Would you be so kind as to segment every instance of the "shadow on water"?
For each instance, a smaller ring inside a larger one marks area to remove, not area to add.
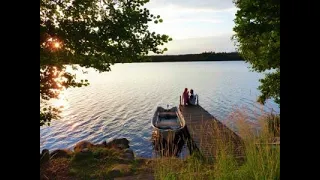
[[[195,144],[192,140],[187,127],[186,125],[184,128],[177,131],[162,131],[158,129],[154,128],[153,130],[151,139],[153,148],[153,153],[155,157],[176,157],[185,158],[188,154],[192,154],[194,152],[198,150],[198,149]]]

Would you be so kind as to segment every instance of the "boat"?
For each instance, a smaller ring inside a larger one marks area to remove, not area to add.
[[[161,132],[172,131],[178,131],[184,128],[185,126],[185,122],[180,112],[177,107],[173,107],[169,109],[168,108],[166,109],[160,106],[158,107],[157,107],[156,111],[152,120],[152,124],[153,128],[160,130]]]
[[[152,138],[154,149],[160,156],[172,156],[172,155],[176,156],[180,153],[182,148],[185,143],[185,128],[186,124],[184,119],[181,113],[177,107],[168,108],[166,109],[160,106],[156,110],[154,116],[151,121],[153,129]]]

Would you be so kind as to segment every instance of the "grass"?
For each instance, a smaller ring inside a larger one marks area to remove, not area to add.
[[[146,164],[148,160],[140,158],[136,158],[135,160],[122,159],[122,150],[94,147],[87,152],[83,152],[73,153],[70,158],[63,158],[51,159],[50,162],[44,165],[40,166],[40,173],[41,179],[78,179],[82,180],[87,179],[113,179],[114,177],[118,177],[138,174],[141,172],[145,172],[149,170]],[[114,170],[115,167],[118,170]]]
[[[280,145],[269,145],[268,143],[276,136],[280,136],[280,117],[275,115],[271,115],[260,117],[260,123],[261,129],[258,135],[251,126],[246,123],[246,118],[243,113],[237,112],[235,116],[239,133],[243,140],[242,146],[244,147],[242,154],[243,158],[237,158],[237,155],[232,152],[235,146],[232,142],[231,137],[222,137],[225,136],[215,125],[212,130],[217,138],[212,139],[214,157],[212,162],[201,158],[197,152],[185,160],[181,160],[174,158],[167,158],[157,159],[154,167],[155,171],[155,178],[159,180],[173,180],[178,179],[199,180],[203,179],[226,180],[275,180],[280,179]]]
[[[210,144],[214,157],[211,159],[206,159],[201,153],[196,151],[190,156],[184,159],[180,159],[175,157],[166,157],[150,159],[137,158],[134,160],[130,160],[122,158],[124,152],[121,150],[97,147],[91,148],[86,152],[74,153],[68,158],[61,158],[51,159],[49,163],[40,166],[40,173],[41,179],[80,179],[113,179],[116,177],[125,177],[142,174],[154,174],[154,178],[158,180],[178,180],[182,179],[191,180],[270,180],[276,180],[280,179],[280,145],[268,145],[272,137],[280,137],[280,117],[272,115],[261,117],[260,132],[256,133],[254,129],[246,121],[247,119],[243,113],[237,112],[233,117],[237,123],[238,133],[242,138],[243,142],[239,143],[243,148],[240,154],[234,151],[237,146],[235,143],[233,136],[226,136],[225,132],[221,131],[221,124],[217,124],[211,127],[211,136],[215,137]],[[169,149],[173,146],[167,146]],[[173,153],[176,151],[171,149]]]

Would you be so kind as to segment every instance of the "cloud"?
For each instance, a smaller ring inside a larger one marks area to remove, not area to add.
[[[203,37],[194,38],[182,39],[174,40],[168,43],[163,46],[168,48],[168,51],[164,53],[167,55],[186,54],[201,53],[205,51],[226,52],[234,52],[236,48],[235,49],[234,43],[231,39],[232,33],[226,33],[217,36]]]
[[[165,23],[175,23],[190,22],[199,22],[214,23],[221,23],[224,21],[217,19],[207,19],[191,18],[176,18],[172,19],[172,18],[170,19],[165,21]]]
[[[154,27],[166,26],[167,33],[169,33],[176,27],[180,27],[183,32],[186,27],[186,23],[192,24],[191,28],[196,27],[202,28],[204,27],[212,29],[212,27],[209,27],[205,24],[220,24],[225,27],[224,22],[228,23],[233,22],[234,13],[235,11],[235,7],[230,8],[221,10],[215,10],[207,8],[186,8],[176,7],[171,5],[169,6],[161,7],[150,9],[150,12],[155,15],[160,15],[161,19],[165,22],[160,25],[154,25],[153,22],[150,22],[149,26]],[[155,28],[158,29],[160,28]]]
[[[234,51],[235,48],[230,38],[233,33],[232,30],[234,26],[234,20],[237,9],[231,0],[203,0],[199,1],[191,0],[149,0],[151,1],[144,6],[149,9],[151,14],[158,15],[163,19],[163,23],[155,24],[152,22],[149,23],[149,30],[161,34],[167,34],[175,40],[165,45],[170,50],[165,54],[173,54],[200,53],[204,51]]]
[[[150,0],[149,4],[148,2],[147,4],[149,8],[154,8],[166,6],[170,5],[176,7],[190,9],[205,9],[220,10],[229,9],[234,7],[232,0],[203,0],[199,1],[191,0]]]
[[[223,9],[218,9],[207,7],[200,8],[198,7],[184,7],[173,5],[169,5],[165,6],[157,7],[153,8],[149,8],[152,14],[153,13],[164,12],[169,11],[173,11],[177,13],[188,13],[192,14],[203,13],[233,13],[237,11],[236,7],[234,7]]]

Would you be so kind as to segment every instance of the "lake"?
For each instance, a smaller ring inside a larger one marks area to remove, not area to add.
[[[95,143],[99,143],[105,140],[107,141],[117,138],[126,138],[131,142],[129,144],[138,156],[147,157],[152,157],[152,151],[151,138],[152,128],[150,123],[157,106],[177,106],[179,103],[179,97],[182,93],[185,87],[192,89],[199,97],[199,104],[219,120],[226,124],[231,128],[234,128],[229,119],[231,113],[238,109],[245,110],[249,117],[248,121],[255,123],[257,115],[262,111],[267,112],[274,111],[279,113],[280,109],[272,100],[268,101],[264,107],[255,102],[259,94],[258,88],[260,79],[265,75],[250,71],[249,64],[242,61],[225,61],[223,62],[189,62],[157,63],[139,63],[117,64],[111,67],[111,72],[99,73],[89,68],[87,74],[80,74],[76,77],[88,79],[90,83],[89,86],[81,88],[73,88],[63,91],[59,99],[52,103],[57,106],[63,105],[61,119],[53,121],[50,127],[45,126],[40,128],[40,151],[45,148],[51,150],[62,148],[73,148],[74,145],[81,140],[87,140]]]

